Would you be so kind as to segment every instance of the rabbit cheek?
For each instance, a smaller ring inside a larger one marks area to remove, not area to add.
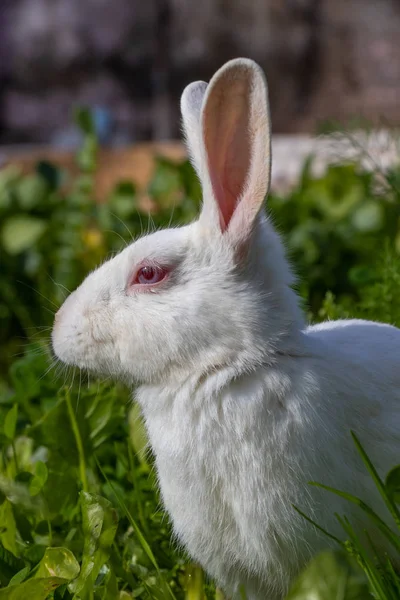
[[[112,327],[112,322],[108,314],[104,311],[100,310],[96,310],[92,311],[91,310],[86,313],[88,323],[88,327],[91,337],[96,344],[102,345],[113,342]]]

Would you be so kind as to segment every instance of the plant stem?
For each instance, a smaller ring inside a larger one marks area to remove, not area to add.
[[[134,496],[136,501],[138,514],[138,518],[141,525],[142,529],[145,533],[148,533],[147,530],[146,520],[144,514],[142,502],[143,502],[142,496],[139,483],[136,475],[136,471],[133,459],[131,446],[132,445],[128,444],[128,452],[129,466],[131,474],[134,491]]]
[[[19,472],[19,467],[18,462],[16,448],[14,439],[11,443],[13,452],[13,456],[16,473],[17,476]]]
[[[83,446],[82,440],[79,429],[78,425],[72,406],[71,400],[70,393],[69,389],[65,389],[65,398],[70,419],[71,424],[75,439],[79,457],[79,466],[80,476],[82,487],[85,492],[88,492],[88,484],[86,470],[86,465]]]
[[[202,570],[199,566],[190,564],[186,566],[186,591],[185,600],[204,600],[204,575]]]

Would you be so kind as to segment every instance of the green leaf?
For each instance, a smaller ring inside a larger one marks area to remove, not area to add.
[[[93,447],[96,447],[95,439],[100,437],[103,431],[113,417],[116,411],[114,406],[115,402],[115,396],[113,397],[109,395],[97,395],[97,396],[92,404],[89,408],[86,414],[86,418],[89,422],[91,431],[90,437],[93,442]]]
[[[4,423],[3,429],[4,433],[9,440],[13,440],[15,436],[17,420],[18,416],[18,405],[14,404],[12,408],[8,411],[5,418]]]
[[[18,552],[16,542],[16,536],[17,530],[11,502],[7,499],[0,505],[0,539],[1,543],[5,549],[11,552],[12,554],[17,555]]]
[[[135,403],[129,413],[129,440],[140,462],[146,464],[146,455],[148,447],[148,439],[139,405]]]
[[[83,525],[84,545],[81,569],[79,577],[69,585],[70,591],[75,594],[84,597],[88,590],[92,589],[94,585],[101,568],[108,560],[118,524],[118,517],[116,512],[109,501],[102,497],[97,495],[93,495],[86,492],[80,492]]]
[[[39,460],[35,465],[35,469],[34,476],[31,480],[29,486],[29,492],[32,497],[40,493],[48,478],[48,470],[46,464]]]
[[[5,477],[0,472],[0,490],[8,499],[12,504],[18,506],[26,512],[30,512],[41,518],[45,518],[47,511],[42,499],[40,496],[36,497],[31,497],[26,485]]]
[[[74,110],[74,120],[83,133],[87,135],[95,135],[95,128],[94,123],[90,109],[86,107],[79,107]]]
[[[58,587],[67,582],[63,579],[55,577],[49,578],[31,579],[21,584],[14,585],[0,590],[0,600],[46,600],[51,592],[52,592]]]
[[[398,504],[400,504],[400,465],[392,469],[388,474],[386,478],[385,485],[387,493],[392,500]]]
[[[112,213],[116,215],[118,222],[120,218],[123,221],[127,219],[136,212],[135,198],[136,192],[134,184],[129,181],[120,181],[115,187],[107,203]],[[125,233],[128,232],[129,238],[132,236],[124,223]]]
[[[92,173],[95,171],[97,164],[97,157],[98,143],[96,137],[93,135],[87,135],[83,145],[76,157],[77,162],[81,170],[86,173]],[[89,194],[91,190],[86,187],[80,200],[85,202],[87,194]],[[85,179],[85,187],[87,184],[87,179]]]
[[[148,188],[149,195],[157,201],[161,207],[167,207],[172,208],[175,204],[179,204],[182,194],[182,189],[180,176],[179,172],[175,166],[162,158],[158,157],[156,161],[156,165],[154,174]]]
[[[383,215],[382,207],[376,202],[371,200],[361,204],[354,212],[352,218],[352,223],[354,224],[355,228],[361,231],[375,231],[380,229]]]
[[[24,404],[24,408],[32,420],[35,421],[35,415],[34,408],[31,403],[24,402],[29,400],[40,394],[42,381],[41,378],[48,367],[48,360],[43,351],[41,354],[36,355],[33,351],[31,355],[29,353],[13,362],[10,368],[10,376],[16,395],[17,402]],[[39,346],[36,351],[39,352]]]
[[[27,577],[31,570],[29,566],[26,566],[19,571],[13,576],[8,585],[9,586],[16,585],[22,583]]]
[[[29,434],[35,441],[51,448],[62,456],[65,456],[65,448],[69,448],[67,461],[71,467],[79,464],[79,454],[76,446],[74,434],[70,421],[69,412],[66,401],[67,388],[63,388],[54,390],[54,393],[59,399],[56,403],[52,402],[52,406],[45,410],[41,419],[36,421],[33,427],[29,430]],[[73,396],[71,400],[75,420],[77,421],[83,442],[85,451],[90,449],[90,433],[88,424],[85,418],[85,408],[82,402],[77,405],[77,397]],[[57,469],[58,465],[54,463],[51,466]],[[50,472],[50,465],[48,465],[49,470]]]
[[[68,581],[74,580],[79,574],[80,570],[79,564],[74,555],[69,549],[62,547],[54,547],[50,548],[47,548],[43,557],[39,564],[37,572],[35,574],[35,578],[43,578],[54,577],[61,578]]]
[[[44,233],[47,227],[46,222],[42,219],[35,217],[20,215],[8,218],[4,224],[1,233],[1,241],[7,253],[11,255],[16,255],[31,248],[40,238]]]
[[[292,586],[286,600],[330,600],[364,600],[371,599],[369,592],[367,581],[362,572],[354,567],[342,554],[328,552],[319,555],[311,561],[304,571]]]
[[[120,600],[120,595],[118,589],[118,585],[116,576],[112,569],[108,569],[107,572],[102,596],[102,600]]]
[[[41,544],[37,544],[33,543],[33,544],[29,545],[24,552],[23,557],[25,560],[32,564],[38,564],[42,559],[44,555],[47,547]]]
[[[50,190],[52,191],[56,190],[59,186],[61,182],[61,174],[59,169],[54,165],[46,161],[39,161],[36,167],[36,171],[40,177],[45,180]]]
[[[37,207],[43,205],[46,199],[48,192],[48,187],[46,182],[43,178],[36,174],[30,174],[21,179],[15,189],[15,191],[20,207],[24,212],[28,212]]]
[[[12,195],[10,192],[17,184],[21,177],[21,172],[19,168],[14,165],[10,165],[0,170],[0,211],[4,209],[8,209],[12,202]]]
[[[136,190],[135,186],[133,182],[128,180],[122,180],[116,184],[113,193],[117,196],[123,196],[127,197],[131,199],[135,196]]]
[[[23,560],[16,557],[13,553],[9,551],[0,542],[0,584],[2,585],[6,584],[10,581],[13,576],[26,566]]]

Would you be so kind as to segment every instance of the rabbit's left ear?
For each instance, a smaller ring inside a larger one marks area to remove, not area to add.
[[[202,81],[198,81],[190,84],[186,87],[182,95],[180,104],[183,123],[183,128],[186,140],[186,144],[190,155],[192,164],[196,170],[201,181],[202,177],[202,168],[203,162],[201,126],[200,123],[202,106],[207,87],[207,83]]]
[[[218,223],[221,232],[228,234],[235,244],[249,239],[270,184],[271,160],[270,121],[267,86],[263,72],[254,61],[247,59],[236,59],[227,63],[215,74],[207,88],[202,103],[201,122],[200,158],[202,162],[201,177],[204,195],[204,204],[201,218],[207,226]]]

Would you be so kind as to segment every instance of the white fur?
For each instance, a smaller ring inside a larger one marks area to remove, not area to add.
[[[138,384],[137,394],[155,455],[162,495],[178,539],[233,598],[239,598],[239,586],[243,585],[249,600],[281,600],[293,578],[313,554],[330,543],[291,508],[295,504],[334,534],[344,537],[333,513],[346,514],[360,531],[367,526],[381,550],[390,550],[355,506],[306,484],[312,479],[363,497],[384,519],[389,517],[354,447],[349,430],[355,430],[381,474],[397,463],[400,449],[400,330],[387,325],[355,320],[332,322],[307,328],[291,285],[293,280],[279,238],[260,209],[269,184],[270,130],[266,85],[260,68],[250,60],[240,59],[227,63],[213,78],[206,90],[204,83],[194,84],[184,93],[181,104],[190,152],[203,186],[203,209],[199,220],[186,227],[160,231],[140,239],[90,275],[59,309],[53,331],[53,348],[63,362]],[[128,285],[134,270],[142,260],[154,260],[173,269],[169,280],[148,292],[136,291]]]

